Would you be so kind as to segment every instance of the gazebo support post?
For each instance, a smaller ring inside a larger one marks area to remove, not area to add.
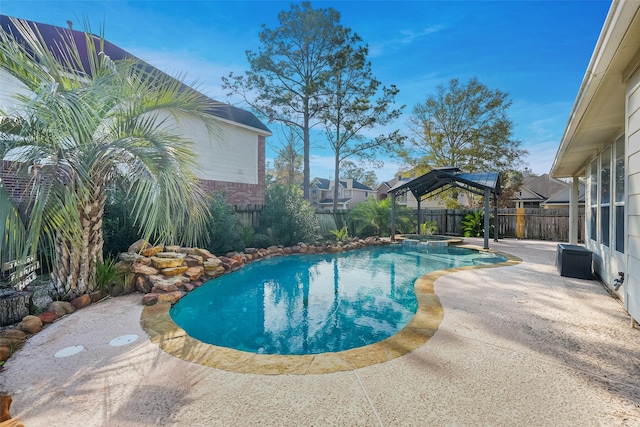
[[[490,217],[489,219],[490,213],[490,190],[487,186],[484,190],[484,249],[489,249],[489,237]]]
[[[416,234],[418,235],[422,234],[420,233],[421,225],[421,196],[419,197],[417,197],[417,229]]]
[[[392,200],[391,205],[391,241],[395,241],[395,209],[396,197],[396,193],[395,191],[391,193]]]
[[[499,240],[498,227],[499,221],[498,214],[498,200],[496,192],[494,190],[493,194],[494,208],[494,242],[498,242]]]

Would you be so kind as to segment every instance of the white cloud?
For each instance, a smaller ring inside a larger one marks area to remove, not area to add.
[[[401,30],[400,32],[404,37],[399,41],[403,44],[408,44],[412,43],[416,39],[437,32],[445,27],[442,25],[435,25],[437,26],[428,27],[421,30],[422,31],[415,32],[409,29]]]
[[[387,51],[396,49],[408,45],[421,38],[437,32],[445,28],[445,25],[436,25],[424,28],[418,31],[415,31],[411,29],[407,29],[399,30],[399,35],[393,38],[384,39],[383,41],[370,43],[369,48],[369,55],[373,58],[378,57],[386,53]]]

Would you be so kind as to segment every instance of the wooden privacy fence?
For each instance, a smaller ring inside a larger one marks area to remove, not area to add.
[[[526,208],[528,209],[498,209],[498,238],[518,238],[538,240],[569,241],[569,208],[558,209]],[[466,215],[475,211],[470,209],[422,209],[421,222],[431,221],[436,223],[438,230],[437,234],[454,235],[463,235],[461,222]],[[583,243],[585,225],[584,208],[580,208],[578,223],[578,241]],[[492,218],[491,225],[495,224]]]

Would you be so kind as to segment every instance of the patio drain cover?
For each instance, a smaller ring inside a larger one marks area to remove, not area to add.
[[[77,346],[73,346],[65,348],[57,352],[55,355],[56,358],[62,358],[74,355],[78,353],[79,353],[85,349],[85,347],[81,345],[75,345]]]
[[[134,334],[129,334],[131,335],[125,335],[112,339],[109,343],[110,346],[115,346],[113,347],[122,346],[128,344],[137,340],[138,336]]]

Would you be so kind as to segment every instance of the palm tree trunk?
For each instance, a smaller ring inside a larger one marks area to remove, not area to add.
[[[56,254],[52,276],[55,288],[59,295],[66,298],[73,298],[93,291],[95,287],[96,262],[103,259],[102,249],[103,243],[102,222],[106,198],[105,194],[100,194],[93,202],[89,202],[79,208],[79,216],[82,224],[81,245],[75,245],[65,237],[58,235],[56,242]]]

